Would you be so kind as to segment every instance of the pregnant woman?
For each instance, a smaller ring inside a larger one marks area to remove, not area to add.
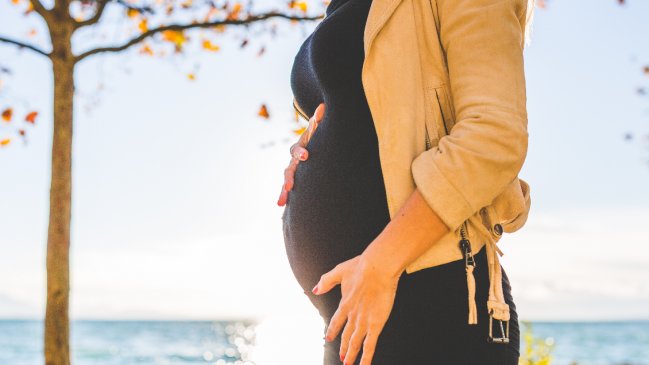
[[[470,253],[471,244],[463,257],[405,273],[404,269],[450,230],[446,220],[439,216],[419,189],[414,189],[397,214],[391,218],[379,151],[379,140],[364,88],[362,76],[365,56],[364,35],[373,0],[332,0],[326,8],[326,16],[300,47],[295,57],[291,75],[291,85],[297,109],[310,117],[309,128],[291,148],[292,161],[285,171],[285,182],[277,205],[285,206],[282,218],[286,250],[293,274],[325,322],[324,364],[403,365],[516,365],[519,358],[519,332],[516,310],[507,276],[498,263],[497,275],[490,272],[489,250],[486,244]],[[487,303],[493,299],[493,280],[500,281],[501,296],[508,307],[509,323],[490,319]],[[468,1],[444,0],[459,3],[453,7],[512,3],[512,8],[526,0],[482,0]],[[475,301],[474,318],[467,325],[467,312],[471,313],[471,301]],[[485,32],[497,37],[494,29],[466,29],[472,32]],[[417,55],[394,53],[382,57],[413,57]],[[479,17],[487,15],[475,11],[471,16]],[[486,338],[506,338],[501,343]],[[448,54],[449,59],[461,48]],[[495,22],[510,22],[507,18]],[[471,166],[456,166],[465,170]],[[469,135],[456,138],[473,138]]]

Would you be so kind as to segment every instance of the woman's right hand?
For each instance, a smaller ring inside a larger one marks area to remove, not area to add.
[[[290,147],[291,156],[291,160],[288,167],[284,171],[284,176],[285,180],[277,204],[282,207],[286,204],[288,196],[288,192],[292,189],[294,181],[293,177],[299,162],[308,159],[308,153],[306,146],[322,118],[324,114],[325,104],[321,103],[316,109],[314,115],[310,118],[308,126],[306,131],[302,133],[298,141]]]

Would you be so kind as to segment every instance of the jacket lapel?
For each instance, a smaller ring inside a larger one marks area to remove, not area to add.
[[[364,40],[365,56],[367,57],[375,38],[402,0],[373,0],[369,11],[364,33]]]

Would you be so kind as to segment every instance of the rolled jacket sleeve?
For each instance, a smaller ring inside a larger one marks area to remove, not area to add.
[[[456,117],[452,130],[440,139],[438,145],[420,154],[413,160],[411,168],[415,184],[425,200],[452,231],[456,230],[463,222],[481,208],[490,204],[493,200],[518,174],[526,157],[528,144],[526,97],[523,52],[523,24],[521,20],[526,8],[527,0],[437,0],[440,25],[440,38],[447,61],[449,76],[449,86]]]

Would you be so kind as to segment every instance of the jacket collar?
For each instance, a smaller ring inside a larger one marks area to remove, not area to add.
[[[365,55],[367,56],[371,48],[373,41],[402,0],[373,0],[369,12],[364,33],[364,41]]]

